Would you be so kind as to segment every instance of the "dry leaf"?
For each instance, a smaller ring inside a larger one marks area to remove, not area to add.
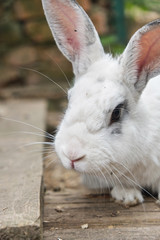
[[[113,229],[114,227],[115,226],[112,225],[108,226],[108,229]]]
[[[85,224],[81,225],[81,228],[84,229],[88,229],[89,225],[88,227],[88,224]]]

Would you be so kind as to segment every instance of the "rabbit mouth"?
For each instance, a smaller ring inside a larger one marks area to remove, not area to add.
[[[71,168],[74,169],[75,169],[75,163],[81,161],[82,159],[83,161],[85,156],[86,155],[82,156],[76,159],[72,160],[71,161]]]

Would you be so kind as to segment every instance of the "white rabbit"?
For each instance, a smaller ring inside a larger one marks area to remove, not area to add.
[[[121,56],[114,58],[109,54],[105,54],[97,33],[92,23],[83,9],[79,6],[75,0],[42,0],[44,11],[49,25],[55,40],[59,48],[66,57],[72,64],[75,77],[74,86],[69,90],[68,95],[69,103],[64,118],[59,127],[55,140],[55,149],[64,167],[68,169],[73,169],[81,173],[84,181],[86,185],[91,188],[110,188],[112,197],[124,204],[132,205],[143,202],[143,197],[141,193],[141,188],[149,188],[157,192],[160,201],[160,74],[160,20],[156,20],[144,26],[135,33]]]

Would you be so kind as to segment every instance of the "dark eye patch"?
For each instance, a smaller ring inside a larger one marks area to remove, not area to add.
[[[110,133],[116,135],[122,134],[121,133],[121,127],[113,129],[114,130]]]

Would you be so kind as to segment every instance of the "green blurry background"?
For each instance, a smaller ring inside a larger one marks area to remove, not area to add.
[[[63,72],[65,72],[66,76],[71,81],[73,77],[71,65],[61,54],[55,45],[44,16],[40,0],[0,0],[0,96],[1,100],[11,98],[43,98],[48,99],[50,103],[54,103],[55,108],[58,106],[57,102],[66,97],[63,91],[56,85],[52,83],[46,78],[34,71],[38,71],[52,79],[59,84],[65,89],[69,87]],[[84,8],[94,23],[99,33],[106,52],[110,52],[114,54],[121,53],[123,50],[128,40],[135,31],[146,23],[155,19],[160,18],[160,0],[79,0],[79,2]],[[34,69],[32,70],[27,70],[20,67]]]

